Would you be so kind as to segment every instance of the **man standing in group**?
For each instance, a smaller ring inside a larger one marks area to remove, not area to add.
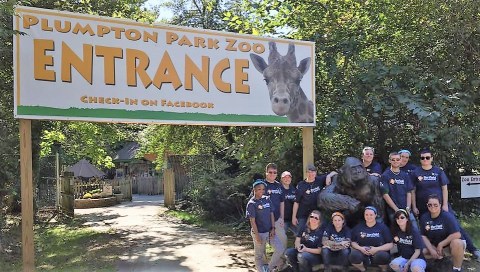
[[[440,197],[440,203],[442,203],[442,210],[452,213],[456,217],[455,213],[452,209],[448,201],[449,192],[448,189],[449,180],[444,171],[439,167],[433,165],[433,154],[429,149],[425,149],[420,152],[420,161],[421,165],[414,170],[412,174],[414,185],[414,192],[412,195],[412,210],[416,215],[421,216],[428,212],[427,203],[430,195],[436,195]],[[466,241],[466,249],[480,262],[480,250],[477,249],[468,233],[460,226],[460,231],[462,236]]]
[[[410,212],[412,197],[413,184],[411,181],[410,175],[406,172],[401,170],[400,167],[401,156],[396,152],[389,153],[390,168],[385,171],[380,178],[381,186],[383,197],[387,204],[387,214],[390,222],[394,222],[394,215],[397,210],[404,209],[409,211],[411,223],[416,225],[415,218]]]
[[[282,185],[276,180],[277,174],[277,165],[273,163],[269,163],[266,167],[266,184],[265,195],[269,197],[272,203],[274,210],[275,229],[275,233],[282,242],[283,246],[287,244],[287,238],[286,233],[284,227],[284,201],[285,197],[282,189]]]

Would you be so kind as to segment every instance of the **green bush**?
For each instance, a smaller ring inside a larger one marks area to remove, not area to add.
[[[187,192],[187,199],[192,205],[194,209],[201,212],[208,219],[224,221],[236,221],[245,216],[245,207],[250,192],[249,188],[250,180],[239,177],[237,178],[233,178],[223,173],[210,173],[195,181],[191,187]]]

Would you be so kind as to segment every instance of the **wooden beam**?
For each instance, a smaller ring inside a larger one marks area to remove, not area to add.
[[[22,220],[22,248],[23,272],[31,272],[35,270],[34,261],[34,237],[33,220],[34,216],[33,211],[33,190],[32,157],[31,126],[31,120],[20,119],[20,160],[21,182],[21,198]]]
[[[313,137],[313,127],[303,127],[302,130],[303,150],[303,170],[304,178],[306,178],[306,168],[308,164],[314,163],[314,158]]]
[[[174,173],[173,169],[164,169],[163,177],[164,179],[164,206],[169,208],[173,208],[175,205],[175,180]]]

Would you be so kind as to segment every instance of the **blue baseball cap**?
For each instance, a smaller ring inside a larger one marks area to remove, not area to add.
[[[259,185],[262,184],[266,187],[266,184],[263,179],[258,179],[254,181],[252,185],[252,188],[254,188]]]
[[[404,153],[408,153],[409,156],[411,156],[411,152],[409,150],[403,149],[397,152],[400,154]]]

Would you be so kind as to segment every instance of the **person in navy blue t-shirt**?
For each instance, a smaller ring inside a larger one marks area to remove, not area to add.
[[[410,174],[414,169],[418,167],[418,166],[414,164],[409,161],[411,154],[411,153],[409,150],[403,149],[397,152],[399,154],[401,159],[400,164],[400,169]]]
[[[442,210],[442,203],[440,197],[436,195],[428,196],[427,205],[429,211],[421,216],[420,221],[420,227],[424,243],[426,247],[424,253],[427,258],[442,259],[444,256],[446,249],[449,249],[451,256],[452,254],[453,268],[454,270],[461,271],[464,256],[464,252],[466,248],[466,241],[462,239],[459,225],[455,217],[450,213]]]
[[[397,152],[393,152],[389,154],[390,168],[385,171],[380,178],[381,188],[382,193],[383,197],[387,204],[387,213],[389,217],[389,221],[393,224],[394,214],[397,210],[402,209],[410,210],[411,204],[411,193],[413,190],[413,185],[410,177],[408,173],[401,170],[399,166],[401,160],[400,156]]]
[[[342,271],[348,271],[348,257],[350,253],[351,235],[351,231],[349,227],[345,225],[345,219],[344,215],[340,212],[333,212],[331,218],[333,223],[327,224],[324,228],[322,242],[323,246],[322,251],[322,257],[325,269],[325,272],[330,272],[331,270],[330,264],[339,265],[343,267]]]
[[[295,272],[310,272],[314,266],[321,263],[322,234],[323,235],[321,217],[321,213],[317,210],[313,210],[309,215],[307,223],[297,234],[294,244],[295,248],[290,248],[286,250],[285,255],[288,264],[292,267]]]
[[[292,178],[291,172],[285,171],[281,175],[281,180],[282,188],[284,196],[284,219],[285,233],[290,229],[295,235],[297,232],[297,228],[292,223],[292,219],[293,207],[295,199],[296,188],[291,184]]]
[[[395,272],[416,271],[425,271],[426,267],[426,262],[423,255],[423,249],[425,248],[423,240],[418,228],[413,227],[413,222],[409,220],[409,213],[403,209],[399,209],[394,215],[394,221],[392,225],[392,233],[394,242],[397,244],[398,252],[400,256],[390,262],[390,266]]]
[[[265,188],[265,182],[262,180],[256,180],[253,184],[253,197],[248,201],[246,209],[246,215],[250,222],[251,228],[251,235],[254,243],[255,259],[255,264],[258,272],[262,272],[264,269],[264,256],[266,256],[266,244],[269,240],[272,246],[275,250],[268,267],[270,270],[283,265],[281,258],[285,249],[279,238],[275,235],[274,220],[274,208],[268,196],[264,196]]]
[[[360,223],[352,229],[352,236],[351,251],[349,259],[353,266],[354,266],[361,271],[366,271],[366,266],[374,265],[378,265],[382,271],[387,271],[390,260],[390,251],[393,246],[392,237],[389,229],[385,224],[376,221],[377,213],[377,209],[372,206],[366,206],[364,213],[365,222]]]
[[[374,157],[374,148],[372,147],[364,147],[362,151],[362,162],[363,166],[367,169],[367,173],[375,176],[380,177],[382,173],[382,166],[378,163],[379,162],[373,161]]]
[[[317,176],[317,168],[312,164],[307,165],[307,178],[299,183],[297,186],[296,191],[295,203],[294,203],[292,215],[292,224],[296,226],[298,230],[302,229],[305,225],[307,221],[307,218],[312,210],[317,209],[317,197],[318,195],[325,185],[326,175]]]
[[[276,229],[276,234],[286,247],[287,241],[287,237],[285,232],[284,223],[284,194],[282,189],[282,185],[276,180],[277,174],[277,165],[273,163],[268,163],[265,169],[266,171],[266,176],[265,180],[266,186],[265,191],[265,195],[269,196],[271,201],[274,208],[274,216],[275,222],[274,226]]]
[[[442,210],[452,213],[455,217],[455,213],[448,202],[448,194],[449,196],[448,187],[449,181],[444,171],[439,167],[432,165],[433,159],[432,151],[425,149],[420,152],[421,166],[416,168],[412,173],[415,188],[412,197],[412,209],[416,214],[420,216],[423,214],[428,212],[426,204],[429,195],[435,195],[439,196],[442,203]],[[474,255],[478,262],[480,260],[480,252],[473,243],[473,241],[466,231],[460,226],[460,230],[462,237],[466,240],[467,246],[467,250]]]

